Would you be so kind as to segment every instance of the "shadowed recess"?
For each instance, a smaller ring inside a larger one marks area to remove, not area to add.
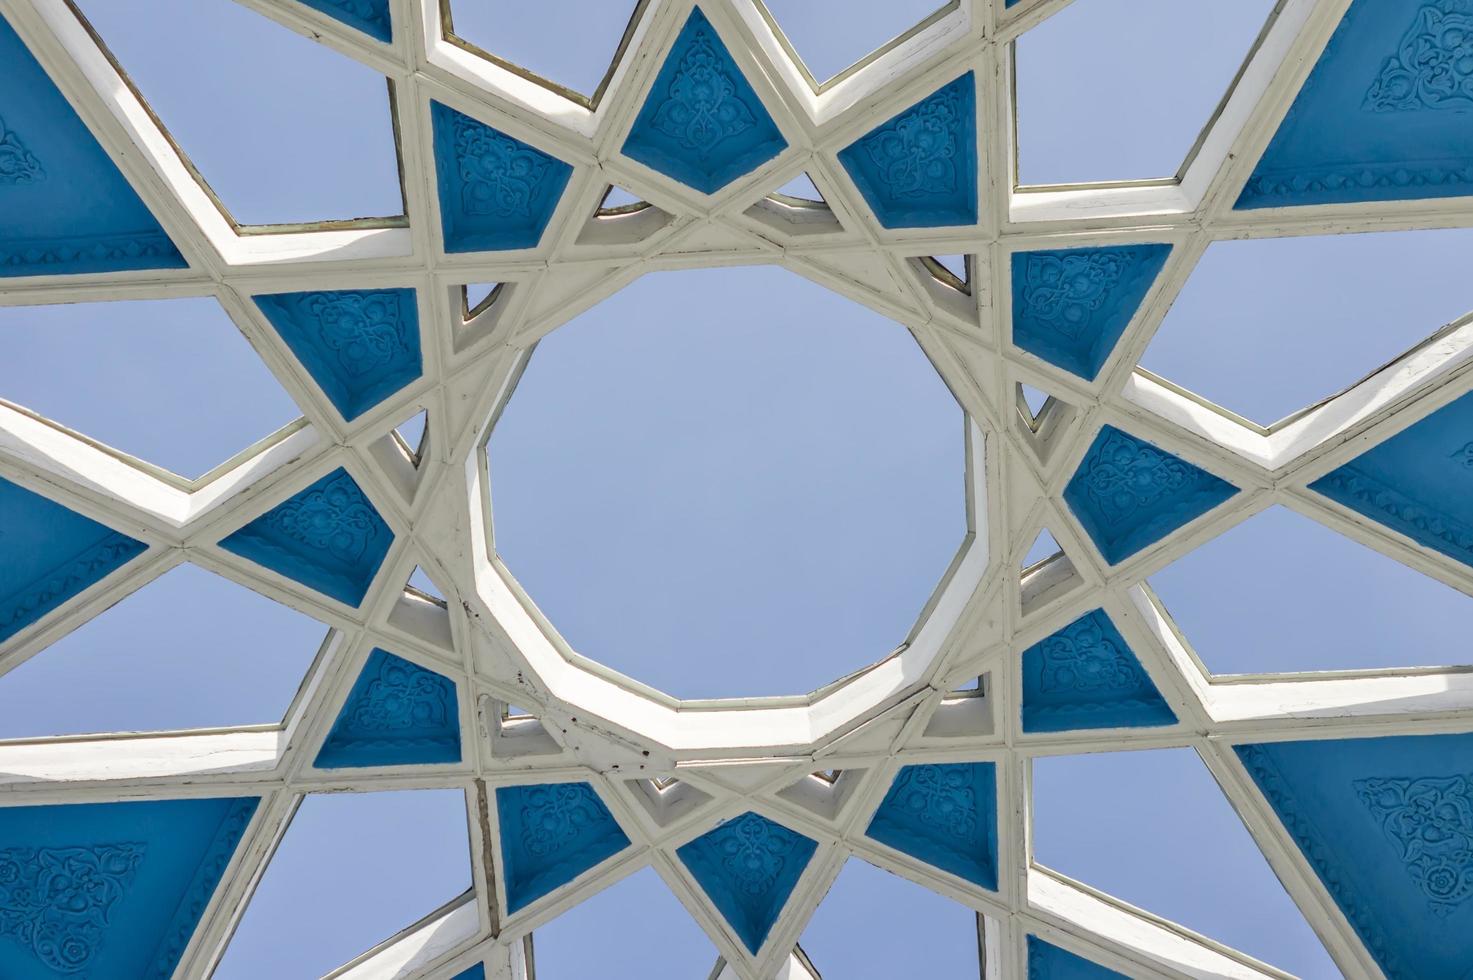
[[[155,731],[280,723],[324,638],[324,624],[191,564],[167,572],[0,677],[0,739],[129,731]]]
[[[121,451],[188,478],[196,478],[296,418],[300,412],[214,298],[204,297],[69,304],[40,307],[0,307],[0,334],[6,343],[6,356],[0,359],[0,397]]]
[[[259,802],[250,797],[0,808],[0,971],[9,980],[55,980],[59,977],[168,980],[173,974]]]
[[[460,762],[461,744],[456,684],[447,677],[380,649],[373,649],[349,693],[313,765],[327,769],[378,766]]]
[[[1289,897],[1200,759],[1188,748],[1038,758],[1033,763],[1033,857],[1040,864],[1290,972],[1306,980],[1330,980],[1342,977]]]
[[[307,796],[298,808],[250,900],[211,980],[259,980],[264,977],[299,978],[323,976],[444,906],[471,887],[465,796],[461,791],[437,789]],[[392,857],[392,864],[365,858],[365,849]]]
[[[390,42],[392,38],[391,0],[298,0],[303,4],[361,31],[378,41]]]
[[[1450,229],[1369,234],[1317,236],[1212,243],[1199,261],[1141,359],[1142,366],[1234,412],[1265,426],[1345,389],[1473,309],[1473,285],[1467,280],[1463,258],[1473,246],[1473,229]]]
[[[1274,0],[1198,0],[1186,5],[1173,0],[1088,0],[1067,5],[1019,38],[1015,46],[1019,183],[1026,185],[1057,184],[1174,177],[1224,97],[1274,7]]]
[[[706,976],[717,956],[717,950],[653,868],[646,867],[577,905],[535,931],[536,980],[583,980],[595,976],[640,978],[644,980],[689,980]],[[589,942],[593,936],[618,936],[616,942]]]
[[[933,14],[952,5],[941,0],[761,0],[765,7],[813,78],[821,84],[913,28]],[[846,29],[834,30],[836,23],[843,23]]]
[[[1275,506],[1234,527],[1151,576],[1150,583],[1179,630],[1212,673],[1250,673],[1457,665],[1473,662],[1465,640],[1473,629],[1473,598],[1289,509]],[[1224,595],[1219,584],[1233,582],[1231,593]]]
[[[598,93],[611,69],[624,36],[639,5],[638,0],[542,0],[534,5],[513,0],[450,0],[454,35],[489,53],[558,86],[590,99]]]
[[[246,226],[402,215],[403,203],[388,92],[382,75],[229,0],[78,0],[77,4],[154,112],[234,220]]]
[[[1074,953],[1029,935],[1026,940],[1028,980],[1130,980],[1125,975],[1097,964]]]
[[[998,855],[996,765],[990,762],[906,766],[900,770],[864,833],[870,838],[982,888],[996,891]]]
[[[589,782],[498,787],[495,792],[503,881],[508,911],[511,915],[568,883],[629,846],[630,841]]]
[[[1168,726],[1178,721],[1136,655],[1105,612],[1098,609],[1078,619],[1026,650],[1022,656],[1022,723],[1025,732],[1051,732],[1082,729]]]
[[[186,263],[162,227],[5,19],[0,15],[0,86],[6,93],[0,123],[0,241],[0,277],[184,267]]]
[[[658,273],[645,277],[542,340],[490,440],[488,450],[497,553],[575,650],[681,698],[729,697],[806,692],[878,659],[902,642],[966,534],[961,410],[904,328],[779,268],[751,268]]]

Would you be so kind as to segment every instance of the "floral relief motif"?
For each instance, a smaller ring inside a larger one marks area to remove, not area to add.
[[[359,732],[395,732],[407,729],[444,728],[454,725],[454,690],[452,682],[443,676],[397,657],[385,657],[379,665],[377,676],[370,681],[354,708],[350,727]]]
[[[1128,270],[1130,256],[1117,250],[1084,250],[1066,253],[1035,253],[1028,256],[1026,264],[1022,314],[1030,319],[1044,323],[1071,339],[1076,339],[1095,313],[1102,307]]]
[[[346,15],[376,26],[385,31],[389,29],[389,15],[388,4],[383,0],[325,0],[328,4],[339,9]]]
[[[1104,523],[1115,525],[1132,516],[1137,510],[1185,488],[1191,481],[1191,473],[1187,464],[1171,455],[1113,430],[1086,464],[1088,470],[1086,485],[1089,495],[1099,505]]]
[[[85,969],[96,955],[115,904],[130,885],[146,850],[142,844],[119,843],[79,847],[12,848],[0,850],[0,936],[6,936],[30,950],[49,970],[71,975]]]
[[[1434,913],[1444,918],[1473,895],[1473,774],[1444,777],[1401,778],[1370,778],[1355,781],[1356,794],[1400,850],[1400,856],[1417,887],[1424,893]]]
[[[142,543],[117,532],[111,532],[102,540],[34,584],[22,593],[0,600],[0,635],[8,635],[8,631],[25,626],[82,590],[147,548]]]
[[[686,51],[653,120],[654,128],[703,158],[713,152],[721,142],[750,128],[757,123],[753,113],[738,95],[738,86],[724,69],[723,58],[718,52],[709,26],[702,24],[694,30]]]
[[[304,302],[304,306],[318,322],[324,343],[333,352],[344,369],[354,376],[365,375],[390,363],[408,347],[397,298],[389,292],[335,292],[312,293]]]
[[[959,147],[956,135],[961,128],[962,109],[960,95],[949,87],[900,115],[863,139],[864,149],[879,170],[878,176],[892,196],[910,197],[955,193],[958,183],[957,159]]]
[[[772,893],[803,840],[801,836],[780,825],[749,812],[715,829],[708,835],[720,857],[721,864],[738,890],[749,898],[762,898]]]
[[[362,493],[346,472],[339,472],[330,480],[285,502],[263,518],[274,523],[286,536],[315,550],[326,550],[336,561],[352,565],[362,560],[370,542],[379,532],[380,519]]]
[[[1119,649],[1113,639],[1107,638],[1094,616],[1087,616],[1046,639],[1041,645],[1043,664],[1041,688],[1045,692],[1094,692],[1138,689],[1143,685],[1142,671],[1129,655]]]
[[[0,117],[0,186],[11,185],[31,184],[44,179],[45,173],[39,160],[30,151],[15,132],[7,127],[4,120]]]
[[[890,792],[887,805],[893,804],[924,824],[963,841],[970,841],[977,832],[978,805],[971,778],[966,767],[939,765],[913,765],[902,769]]]
[[[457,112],[454,116],[455,153],[462,181],[461,202],[463,210],[470,215],[532,218],[532,204],[549,169],[549,159],[533,148]]]
[[[1379,513],[1384,523],[1414,538],[1431,538],[1429,544],[1466,562],[1473,562],[1473,528],[1450,517],[1440,514],[1401,492],[1344,465],[1312,484],[1312,488],[1359,510]]]
[[[1450,457],[1457,464],[1468,469],[1473,470],[1473,441],[1453,452]]]
[[[1364,106],[1367,110],[1381,112],[1433,109],[1473,110],[1473,14],[1463,9],[1459,0],[1441,0],[1421,7],[1398,45],[1396,54],[1386,60],[1365,98]]]
[[[554,855],[592,829],[604,829],[610,821],[607,810],[592,788],[587,783],[563,783],[530,787],[521,809],[522,843],[528,853],[537,857],[548,857]]]

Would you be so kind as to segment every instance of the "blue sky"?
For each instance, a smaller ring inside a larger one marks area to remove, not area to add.
[[[801,692],[875,660],[902,640],[963,535],[960,410],[900,327],[787,272],[767,268],[666,273],[644,279],[543,342],[490,448],[499,547],[512,570],[578,649],[682,697]],[[237,220],[252,223],[395,215],[402,209],[385,83],[373,72],[225,0],[80,0],[79,4]],[[1265,425],[1345,386],[1466,310],[1467,230],[1214,244],[1144,358],[1144,365]],[[316,652],[326,626],[198,568],[168,573],[0,681],[0,737],[278,721]],[[0,361],[0,395],[187,477],[197,476],[300,414],[212,297],[0,310],[10,356]],[[1019,44],[1020,168],[1025,182],[1159,177],[1174,173],[1267,16],[1270,0],[1079,0]],[[1193,752],[1173,751],[1045,759],[1035,769],[1038,860],[1310,978],[1336,974]],[[1468,633],[1469,599],[1285,509],[1257,516],[1152,579],[1209,669],[1225,672],[1389,666],[1456,659]],[[416,920],[470,885],[461,795],[423,791],[308,799],[230,949],[221,977],[315,976]],[[653,871],[642,871],[536,933],[540,980],[573,980],[615,962],[652,980],[702,977],[715,952]],[[851,862],[802,938],[829,980],[871,976],[894,951],[851,941],[879,930],[882,907],[960,977],[975,967],[975,920],[965,908],[869,866]],[[459,33],[584,93],[598,85],[633,4],[454,2]],[[834,74],[935,5],[887,0],[771,0],[774,14],[819,79]],[[365,844],[400,854],[386,868],[353,860]],[[302,929],[303,912],[331,905],[327,934]],[[1131,46],[1096,43],[1130,17]],[[583,940],[588,930],[631,937],[612,949]],[[1415,632],[1393,639],[1383,625],[1393,609]],[[571,35],[550,29],[573,15],[585,28]],[[1184,873],[1188,853],[1209,863],[1197,876]]]

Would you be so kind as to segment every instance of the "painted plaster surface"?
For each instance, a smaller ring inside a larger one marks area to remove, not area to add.
[[[460,728],[455,684],[449,678],[380,649],[374,649],[365,664],[316,759],[315,766],[327,769],[390,765],[453,763],[461,760]]]

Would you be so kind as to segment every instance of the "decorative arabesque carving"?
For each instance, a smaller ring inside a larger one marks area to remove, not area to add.
[[[725,58],[719,53],[710,26],[701,22],[693,31],[689,44],[654,116],[653,127],[683,147],[705,158],[725,140],[750,128],[756,123],[755,117],[739,96],[738,84],[724,69]]]
[[[1114,525],[1130,519],[1138,510],[1187,487],[1191,482],[1191,471],[1183,461],[1146,443],[1126,437],[1118,432],[1110,431],[1102,445],[1084,463],[1088,468],[1085,485],[1090,496],[1098,506],[1100,515],[1106,524]]]
[[[320,326],[321,336],[342,367],[351,375],[362,376],[384,367],[405,353],[409,346],[396,295],[388,292],[325,291],[312,294],[303,299],[302,308],[310,312]]]
[[[289,500],[263,515],[261,519],[275,525],[282,534],[315,550],[326,550],[337,561],[353,566],[362,560],[370,542],[379,532],[381,521],[357,486],[345,472],[339,472],[330,479]]]
[[[1445,918],[1473,895],[1473,774],[1442,777],[1396,778],[1368,778],[1354,782],[1358,797],[1380,824],[1388,838],[1399,848],[1401,859],[1418,888],[1424,893],[1434,914]]]
[[[6,126],[4,120],[0,117],[0,186],[10,186],[36,183],[45,178],[45,172],[40,161],[28,148],[14,131]]]
[[[958,142],[956,138],[965,108],[959,87],[953,83],[866,136],[861,142],[862,148],[878,169],[877,176],[890,196],[904,198],[953,193],[958,189]]]
[[[1024,269],[1023,306],[1015,315],[1045,324],[1067,337],[1075,340],[1104,304],[1132,266],[1132,255],[1116,249],[1034,253],[1028,255]]]
[[[1043,664],[1040,689],[1048,693],[1133,691],[1146,684],[1141,669],[1131,656],[1105,635],[1094,616],[1086,616],[1044,640],[1041,645]]]
[[[1441,0],[1421,7],[1401,39],[1393,56],[1387,59],[1365,97],[1364,108],[1377,112],[1435,110],[1473,110],[1473,14],[1461,0]]]
[[[144,846],[133,842],[70,847],[14,848],[0,850],[0,933],[27,948],[48,968],[61,974],[75,974],[87,968],[96,955],[117,902],[132,883],[145,852]]]
[[[463,184],[460,195],[462,208],[467,215],[531,218],[533,202],[550,168],[549,158],[538,151],[475,120],[458,113],[453,113],[455,154]]]

